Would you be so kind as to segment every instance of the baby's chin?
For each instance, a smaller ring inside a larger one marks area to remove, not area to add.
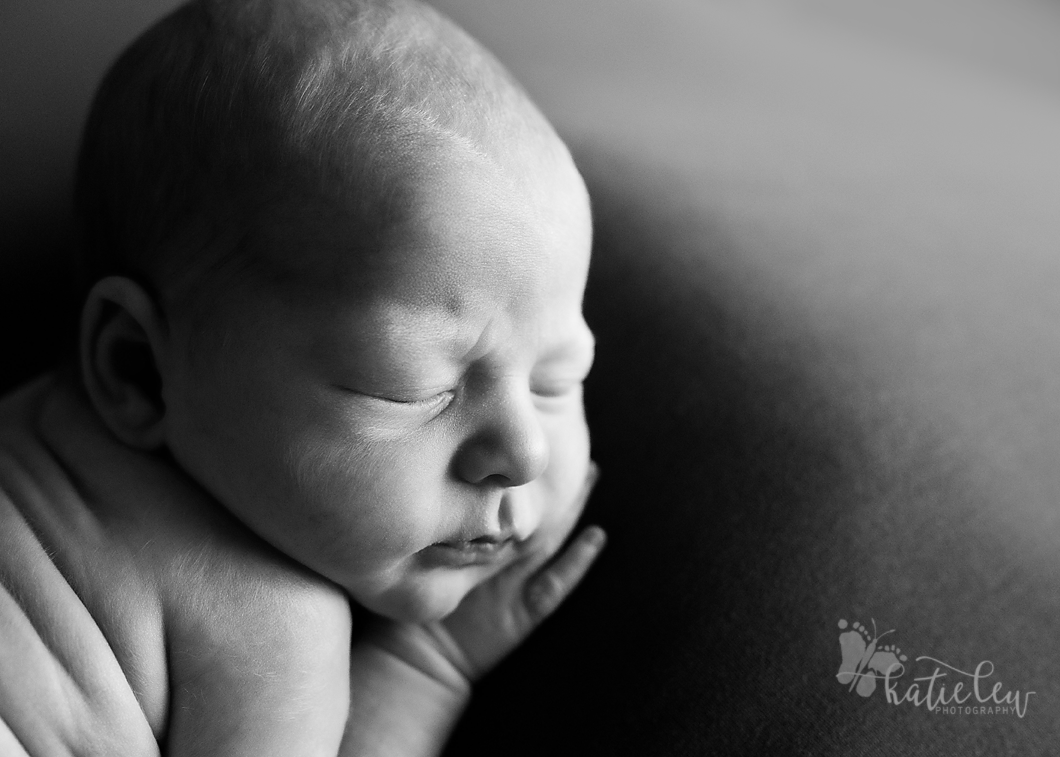
[[[405,581],[380,593],[350,592],[351,596],[360,604],[373,613],[396,621],[421,624],[442,620],[456,610],[465,597],[490,576],[481,570],[463,569],[435,569],[413,580]]]

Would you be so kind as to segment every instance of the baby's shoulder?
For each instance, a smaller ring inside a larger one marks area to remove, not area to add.
[[[35,753],[62,753],[61,744],[98,743],[107,754],[151,754],[158,738],[172,729],[173,695],[199,685],[202,701],[229,699],[240,678],[276,682],[265,699],[290,695],[294,674],[308,673],[329,649],[341,659],[349,642],[349,606],[341,590],[293,563],[249,533],[188,477],[163,458],[127,448],[108,434],[82,397],[53,378],[43,378],[0,401],[0,734],[6,726]]]
[[[33,420],[50,388],[50,379],[41,379],[0,401],[0,732],[9,733],[31,754],[65,754],[89,746],[91,754],[157,754],[156,732],[163,727],[165,660],[160,644],[162,626],[148,586],[111,550],[112,542],[85,506],[76,481],[41,441]]]

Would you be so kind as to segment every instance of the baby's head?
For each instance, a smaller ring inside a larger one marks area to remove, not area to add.
[[[165,450],[238,519],[281,551],[345,587],[365,607],[396,618],[424,619],[444,616],[473,587],[502,567],[530,535],[563,532],[587,475],[589,448],[580,385],[591,364],[593,340],[581,314],[591,235],[587,194],[568,153],[547,123],[495,60],[450,23],[412,0],[217,0],[187,4],[135,43],[107,77],[90,117],[79,167],[78,196],[90,283],[81,334],[82,373],[91,401],[117,437],[139,448]]]

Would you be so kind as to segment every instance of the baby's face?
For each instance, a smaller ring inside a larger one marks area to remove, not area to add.
[[[322,261],[298,288],[246,287],[220,307],[218,333],[170,365],[166,393],[168,443],[176,459],[238,518],[281,551],[345,587],[365,607],[394,618],[423,621],[452,612],[465,594],[520,554],[528,537],[566,531],[588,471],[589,443],[580,387],[593,359],[593,338],[580,312],[592,241],[585,187],[568,158],[545,157],[520,172],[519,181],[486,159],[459,151],[431,164],[407,190],[412,194],[404,220],[386,232],[376,255],[350,255],[357,226],[350,218],[330,217],[294,227],[281,237],[291,255]],[[175,345],[193,332],[178,320],[173,324]]]

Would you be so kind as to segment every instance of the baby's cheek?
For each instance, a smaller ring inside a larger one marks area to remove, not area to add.
[[[550,431],[551,445],[549,465],[544,475],[542,493],[548,500],[546,507],[552,519],[562,519],[572,507],[576,507],[588,473],[590,461],[590,451],[589,434],[583,418],[580,414],[565,419],[563,424],[558,424]]]
[[[351,552],[344,559],[370,563],[398,559],[418,551],[437,540],[437,493],[424,480],[422,468],[379,449],[370,451],[380,454],[367,454],[365,450],[347,449],[322,454],[304,471],[302,491],[308,515],[327,525]]]
[[[590,457],[590,435],[580,403],[576,410],[572,410],[569,414],[559,419],[554,428],[550,429],[551,447],[550,468],[555,468],[558,475],[562,476],[566,487],[579,486],[587,473]]]

